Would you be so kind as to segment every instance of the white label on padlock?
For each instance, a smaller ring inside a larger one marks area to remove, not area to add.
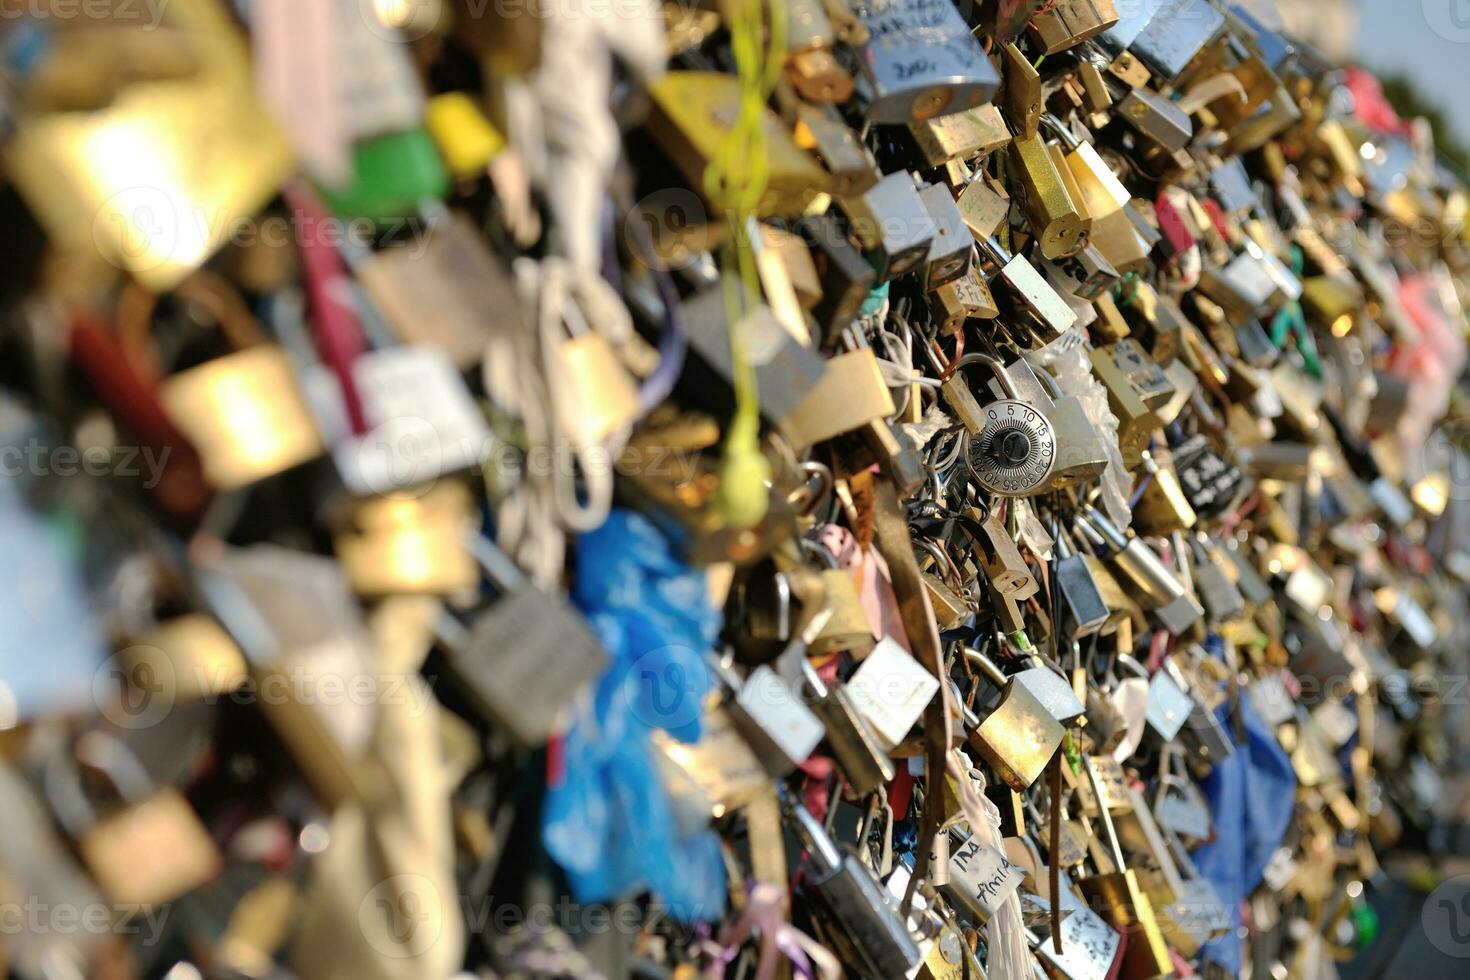
[[[786,758],[794,764],[800,764],[808,758],[824,736],[825,728],[816,716],[800,699],[792,687],[768,666],[760,666],[748,676],[737,697],[737,702],[773,741]]]
[[[952,847],[949,865],[949,881],[945,888],[968,907],[986,916],[993,915],[1021,884],[1024,878],[1024,870],[1010,862],[1002,852],[996,849],[984,846],[973,836],[962,844]]]
[[[421,486],[437,478],[478,464],[489,442],[488,426],[446,352],[434,347],[405,345],[366,353],[353,363],[353,375],[369,430],[364,436],[338,441],[332,455],[347,487],[357,494],[386,494]]]
[[[888,747],[896,745],[906,737],[938,690],[938,680],[921,666],[905,649],[889,636],[877,644],[847,685],[855,707]]]
[[[1104,919],[1077,898],[1064,876],[1061,881],[1062,911],[1071,913],[1060,922],[1064,952],[1057,954],[1049,936],[1044,938],[1039,948],[1039,953],[1063,975],[1073,980],[1106,980],[1120,945],[1120,936]]]

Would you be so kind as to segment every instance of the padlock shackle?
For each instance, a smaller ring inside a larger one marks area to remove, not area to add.
[[[1113,822],[1091,756],[1083,754],[1082,759],[1083,766],[1097,803],[1097,807],[1105,832],[1105,836],[1116,870],[1120,873],[1126,872],[1127,868]]]
[[[1040,118],[1040,125],[1058,137],[1068,151],[1075,151],[1083,143],[1059,117],[1052,113],[1043,113]]]
[[[975,364],[984,364],[991,368],[1001,385],[1008,398],[1015,400],[1022,400],[1014,383],[1003,363],[997,358],[986,352],[975,351],[966,354],[952,365],[952,371],[957,374],[960,370]]]
[[[828,874],[838,869],[842,862],[841,853],[821,824],[800,801],[794,799],[783,785],[778,790],[778,799],[782,810],[791,822],[798,837],[814,860],[822,874]]]
[[[966,659],[979,668],[980,672],[995,686],[1003,691],[1007,688],[1011,680],[989,657],[979,651],[969,647],[962,647],[962,652]]]

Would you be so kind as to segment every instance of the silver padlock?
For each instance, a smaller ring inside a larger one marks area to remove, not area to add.
[[[860,195],[840,198],[839,203],[848,219],[852,237],[882,281],[894,279],[916,268],[928,259],[934,236],[934,223],[915,185],[914,177],[905,170],[886,175],[872,187]]]
[[[1051,286],[1031,262],[1022,256],[1012,255],[992,236],[979,242],[980,269],[988,281],[997,280],[1007,287],[1008,293],[1035,322],[1047,339],[1051,340],[1063,334],[1077,323],[1077,314],[1061,295]]]
[[[1000,88],[1001,78],[957,9],[951,3],[934,3],[927,0],[856,0],[851,7],[871,33],[858,52],[862,72],[856,87],[868,123],[899,125],[959,112],[988,103]]]
[[[1013,380],[999,360],[987,354],[977,352],[965,355],[956,365],[957,370],[972,364],[986,363],[1001,381],[1007,397],[984,406],[981,430],[968,438],[967,462],[970,472],[981,486],[990,493],[1010,497],[1022,497],[1044,491],[1054,471],[1057,453],[1056,434],[1052,423],[1039,408],[1021,399]]]

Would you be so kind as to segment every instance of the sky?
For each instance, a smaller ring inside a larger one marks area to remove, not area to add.
[[[1357,52],[1364,64],[1377,69],[1402,71],[1414,78],[1427,93],[1434,93],[1457,128],[1461,142],[1470,144],[1470,0],[1356,0],[1359,13]]]

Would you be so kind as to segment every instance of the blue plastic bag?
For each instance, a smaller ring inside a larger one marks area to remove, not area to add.
[[[1244,744],[1237,744],[1235,753],[1217,765],[1200,785],[1212,812],[1216,838],[1192,854],[1198,870],[1213,884],[1221,900],[1230,908],[1234,925],[1239,927],[1239,905],[1261,881],[1268,863],[1284,837],[1295,807],[1296,779],[1289,757],[1247,699],[1242,696],[1235,707],[1241,712],[1247,737]],[[1202,956],[1238,974],[1241,967],[1241,944],[1233,930],[1204,946]],[[1228,731],[1233,731],[1228,702],[1216,712]]]
[[[688,743],[699,738],[701,705],[713,682],[703,656],[717,638],[722,619],[708,599],[704,574],[682,564],[655,525],[633,512],[615,510],[602,528],[579,539],[574,599],[609,654],[613,664],[596,685],[592,706],[578,715],[565,738],[565,780],[549,790],[543,825],[543,843],[567,875],[578,901],[607,902],[648,890],[666,904],[669,915],[683,922],[712,921],[723,915],[727,893],[718,837],[706,827],[687,834],[679,825],[651,757],[650,733],[659,728]]]

